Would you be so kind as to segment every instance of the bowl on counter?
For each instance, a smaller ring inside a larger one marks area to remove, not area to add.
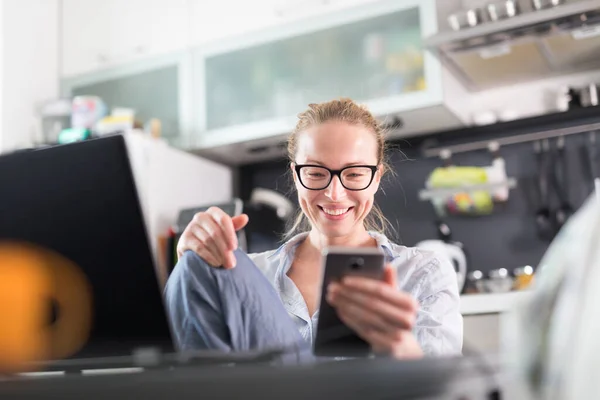
[[[490,271],[485,277],[484,273],[478,270],[470,272],[467,276],[467,288],[464,293],[478,293],[482,294],[487,293],[507,293],[514,289],[514,285],[515,281],[507,269],[503,268]]]
[[[507,269],[503,268],[490,271],[488,277],[485,281],[485,287],[487,292],[492,293],[505,293],[511,291],[513,287],[513,279],[510,275]]]

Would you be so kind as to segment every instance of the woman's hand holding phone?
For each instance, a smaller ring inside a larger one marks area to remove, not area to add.
[[[412,332],[416,319],[418,304],[410,295],[397,290],[397,282],[396,272],[390,265],[386,265],[383,281],[357,276],[346,276],[339,282],[331,282],[328,287],[327,300],[336,310],[340,319],[345,324],[352,329],[364,340],[370,344],[374,352],[390,355],[397,358],[419,358],[424,355]]]

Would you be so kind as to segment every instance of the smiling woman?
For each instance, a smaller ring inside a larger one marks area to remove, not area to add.
[[[353,278],[329,285],[326,299],[336,310],[340,319],[370,345],[375,352],[403,358],[460,354],[462,349],[462,319],[459,309],[459,294],[454,268],[445,260],[428,251],[396,245],[385,237],[386,220],[374,203],[381,179],[388,169],[385,159],[385,141],[382,127],[367,109],[346,98],[319,104],[312,104],[299,117],[298,123],[288,142],[290,165],[301,210],[282,247],[268,252],[246,255],[238,249],[235,231],[244,227],[249,220],[244,214],[233,218],[216,208],[198,214],[185,230],[178,245],[179,260],[166,287],[166,300],[178,343],[181,349],[221,349],[225,351],[243,351],[287,347],[304,350],[309,353],[319,315],[318,308],[322,275],[322,251],[329,246],[379,247],[385,255],[387,264],[383,282],[364,278]]]

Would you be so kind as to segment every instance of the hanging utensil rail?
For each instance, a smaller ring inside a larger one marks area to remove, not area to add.
[[[440,157],[442,152],[448,151],[452,154],[462,153],[471,151],[488,149],[490,142],[495,142],[502,146],[517,144],[565,136],[590,132],[600,130],[600,123],[590,124],[572,127],[548,130],[526,134],[490,140],[485,140],[469,143],[431,148],[427,148],[423,150],[423,155],[428,158],[433,157]]]

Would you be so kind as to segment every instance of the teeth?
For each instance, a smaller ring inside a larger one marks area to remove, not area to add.
[[[344,209],[327,209],[323,208],[324,212],[330,215],[335,215],[333,216],[341,215],[347,212],[348,210],[348,208]]]

